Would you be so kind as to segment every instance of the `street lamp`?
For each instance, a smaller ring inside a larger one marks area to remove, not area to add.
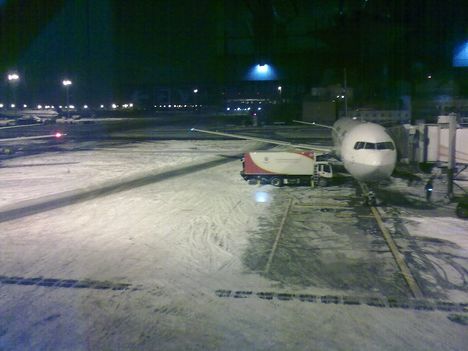
[[[11,104],[12,105],[15,107],[16,107],[16,86],[20,78],[20,76],[16,73],[9,73],[7,77],[12,90],[12,96],[13,100]]]
[[[68,79],[64,79],[62,82],[62,83],[66,90],[66,100],[67,114],[67,118],[69,118],[69,108],[70,110],[69,101],[69,88],[72,84],[72,81]]]
[[[18,81],[19,79],[19,75],[16,73],[10,73],[12,74],[8,74],[8,80],[11,81]]]
[[[198,88],[194,88],[196,89],[193,89],[194,97],[195,109],[197,109],[197,104],[198,100],[197,98]]]

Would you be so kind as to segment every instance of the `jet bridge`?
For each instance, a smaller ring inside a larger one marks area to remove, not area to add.
[[[448,163],[449,159],[450,138],[449,134],[449,120],[452,116],[438,116],[438,124],[427,124],[422,121],[413,126],[407,124],[389,129],[389,133],[396,142],[400,160],[404,162],[429,163],[438,163],[443,164]],[[468,165],[468,126],[458,124],[456,129],[455,138],[455,164]]]
[[[405,125],[388,131],[395,140],[401,161],[420,163],[432,163],[442,167],[447,167],[447,198],[453,198],[453,179],[468,167],[468,129],[457,123],[457,117],[454,113],[449,115],[439,116],[437,124],[427,124],[421,121],[415,125]]]

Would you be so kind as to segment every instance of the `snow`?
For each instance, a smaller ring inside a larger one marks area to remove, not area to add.
[[[437,218],[425,217],[405,217],[408,221],[406,225],[412,235],[423,237],[435,238],[452,242],[464,250],[464,257],[468,257],[468,221],[452,217],[441,217]]]
[[[336,350],[462,350],[467,345],[466,327],[449,321],[446,313],[396,309],[272,300],[268,301],[255,297],[241,299],[217,297],[215,291],[219,289],[319,294],[338,293],[332,289],[281,285],[245,268],[243,260],[251,235],[260,228],[259,218],[271,218],[281,206],[273,207],[286,193],[304,202],[308,199],[299,189],[250,186],[239,176],[240,163],[234,156],[244,150],[257,148],[258,144],[242,141],[160,141],[128,144],[81,144],[79,149],[70,144],[70,152],[43,154],[4,161],[0,170],[0,211],[58,198],[64,194],[78,194],[114,185],[114,191],[97,195],[79,203],[73,203],[0,223],[0,275],[105,281],[131,284],[131,289],[123,291],[55,288],[0,284],[0,349],[11,350],[36,349],[67,350],[121,349],[144,350],[294,350],[313,349]],[[464,229],[459,222],[439,218],[458,240]],[[119,189],[119,185],[172,171],[168,177],[154,178],[149,182]],[[412,215],[415,225],[409,231],[421,233],[429,227],[421,218]],[[202,169],[189,168],[200,163],[211,164],[210,168]],[[335,195],[350,196],[348,188]],[[316,189],[325,199],[327,190]]]

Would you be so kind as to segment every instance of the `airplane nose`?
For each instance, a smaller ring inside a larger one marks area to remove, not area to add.
[[[351,165],[349,171],[353,174],[356,179],[363,181],[378,181],[390,177],[393,171],[395,166],[395,162],[393,158],[385,157],[381,157],[366,161],[367,160],[360,160]]]

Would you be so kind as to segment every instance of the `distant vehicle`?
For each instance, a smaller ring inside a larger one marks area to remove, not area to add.
[[[275,186],[283,186],[284,184],[295,185],[313,185],[326,186],[329,180],[333,177],[332,166],[327,161],[317,161],[313,151],[305,151],[297,150],[295,151],[261,151],[245,153],[242,161],[243,169],[240,173],[245,180],[255,180]]]
[[[465,196],[459,200],[456,209],[456,213],[459,218],[467,219],[468,217],[468,196]]]
[[[34,115],[31,115],[27,116],[23,116],[16,119],[16,123],[17,125],[21,125],[38,124],[43,123],[42,119]]]

